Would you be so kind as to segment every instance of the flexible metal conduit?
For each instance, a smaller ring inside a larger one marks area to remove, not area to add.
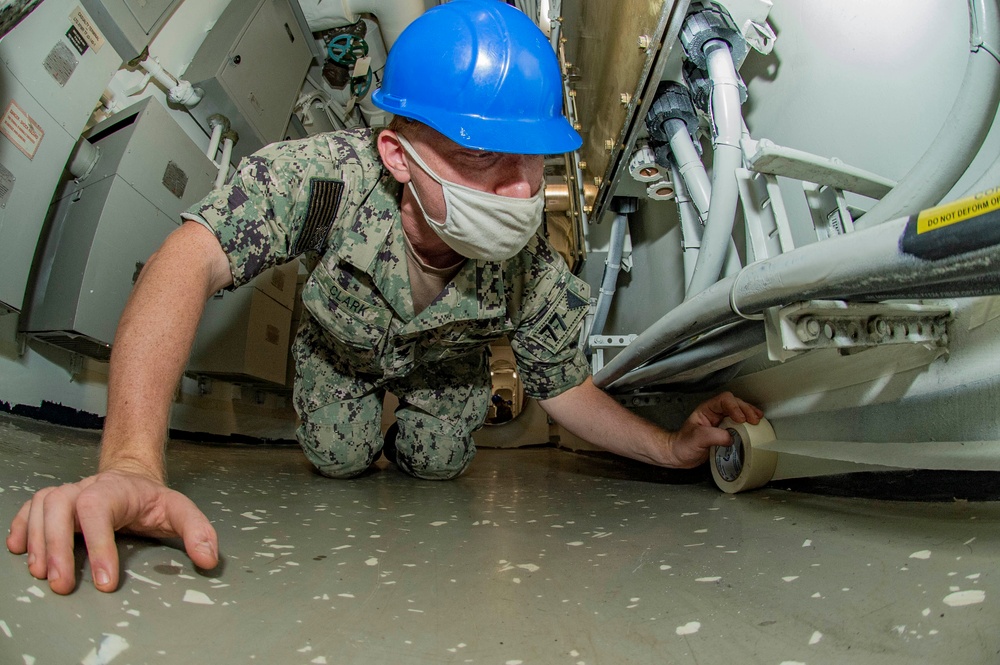
[[[971,29],[971,51],[961,88],[945,123],[930,146],[917,163],[886,196],[855,222],[855,229],[869,228],[894,218],[915,213],[940,202],[963,175],[980,149],[995,118],[1000,100],[1000,64],[989,47],[983,47],[984,43],[996,45],[1000,31],[1000,2],[996,0],[969,0]]]
[[[595,385],[605,388],[636,368],[688,339],[768,308],[804,300],[858,297],[906,289],[914,298],[924,291],[932,294],[939,285],[946,284],[958,296],[965,287],[967,293],[977,293],[979,276],[995,272],[1000,264],[1000,245],[990,245],[937,260],[924,260],[905,253],[900,248],[908,218],[901,218],[875,227],[811,244],[748,266],[735,275],[725,278],[683,303],[653,324],[594,376]],[[971,280],[963,288],[959,280]]]
[[[307,74],[306,79],[315,90],[316,100],[320,102],[325,114],[333,127],[338,130],[346,129],[348,119],[345,108],[334,101],[325,90],[325,88],[311,74]],[[343,116],[337,111],[344,111]]]
[[[711,40],[704,45],[709,75],[713,86],[711,104],[712,116],[715,127],[713,177],[710,207],[697,264],[685,297],[690,298],[707,288],[718,279],[725,263],[738,204],[738,188],[734,171],[742,165],[740,139],[743,125],[738,79],[729,44],[721,40]]]

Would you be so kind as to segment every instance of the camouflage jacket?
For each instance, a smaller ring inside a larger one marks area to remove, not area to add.
[[[527,394],[545,400],[581,383],[589,375],[589,365],[578,346],[579,330],[588,307],[589,285],[571,274],[562,260],[543,237],[536,235],[518,255],[502,263],[469,259],[437,298],[416,317],[413,310],[399,208],[400,186],[381,165],[371,130],[347,130],[271,145],[244,160],[228,185],[212,193],[183,215],[213,229],[229,259],[235,289],[270,267],[307,253],[315,264],[303,291],[303,305],[324,330],[324,341],[331,347],[325,356],[338,359],[338,368],[369,386],[480,350],[492,340],[509,337]]]

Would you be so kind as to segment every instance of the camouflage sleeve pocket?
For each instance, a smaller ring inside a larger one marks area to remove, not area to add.
[[[531,327],[527,335],[527,342],[546,354],[534,354],[540,356],[545,355],[558,356],[575,343],[579,334],[579,328],[589,308],[589,285],[568,273],[565,273],[553,293],[553,299]]]
[[[511,342],[523,380],[526,394],[537,399],[549,399],[583,382],[589,374],[589,365],[578,344],[580,328],[589,308],[589,287],[585,282],[566,272],[561,275],[547,295],[544,307],[529,320],[525,322],[526,326],[512,338]]]

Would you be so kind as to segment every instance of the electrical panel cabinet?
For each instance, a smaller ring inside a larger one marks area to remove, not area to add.
[[[297,0],[260,0],[256,2],[232,2],[216,23],[184,74],[184,78],[204,91],[204,99],[190,111],[206,131],[211,131],[207,121],[212,115],[220,114],[227,117],[240,138],[233,150],[234,161],[246,156],[267,144],[284,139],[292,111],[313,57],[313,37],[306,27]]]
[[[54,121],[17,81],[8,79],[0,88],[0,104],[5,108],[16,109],[37,132],[45,134],[43,140],[38,141],[30,157],[10,141],[0,137],[0,303],[7,309],[18,311],[22,309],[33,256],[44,221],[51,194],[57,187],[62,169],[74,146],[74,141],[57,127]]]
[[[93,127],[87,138],[101,150],[101,157],[89,176],[83,182],[66,182],[54,201],[35,270],[29,307],[21,328],[32,336],[98,359],[107,359],[121,312],[141,268],[167,235],[181,223],[179,215],[211,190],[217,170],[156,99],[148,98]]]
[[[45,0],[0,41],[0,203],[0,308],[18,311],[22,308],[34,253],[51,199],[74,147],[101,95],[122,62],[120,55],[108,44],[97,50],[83,36],[84,31],[96,44],[103,35],[84,10],[74,0]]]
[[[103,30],[108,40],[126,61],[133,59],[145,48],[182,0],[79,0]]]
[[[86,189],[80,198],[67,197],[56,203],[53,232],[49,236],[42,265],[43,271],[25,322],[25,331],[34,337],[99,360],[108,360],[117,323],[132,286],[143,264],[176,224],[120,179],[112,177],[105,179]]]

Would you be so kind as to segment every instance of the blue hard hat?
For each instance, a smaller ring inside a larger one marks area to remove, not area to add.
[[[404,30],[389,52],[380,88],[373,93],[372,100],[380,109],[425,123],[466,148],[521,154],[558,154],[578,149],[583,141],[562,113],[562,83],[559,65],[548,39],[524,13],[498,0],[454,0],[426,11]]]

